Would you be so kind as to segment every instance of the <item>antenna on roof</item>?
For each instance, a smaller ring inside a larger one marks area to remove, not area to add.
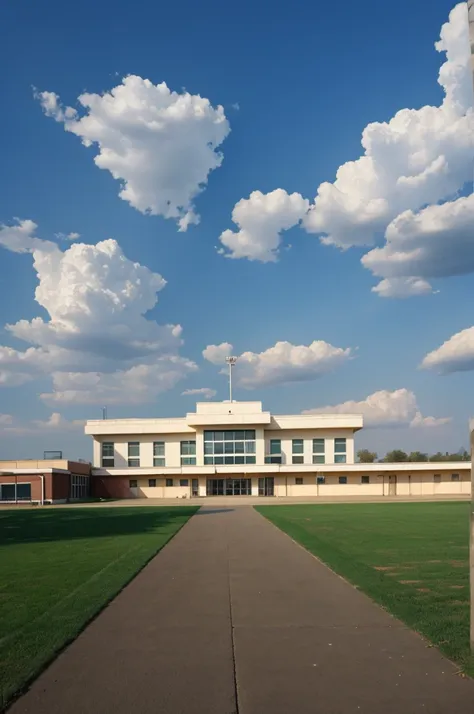
[[[102,408],[102,415],[103,420],[106,420],[107,418],[107,408],[106,406]]]
[[[229,400],[232,404],[232,370],[235,365],[237,361],[237,357],[233,356],[229,356],[225,358],[226,362],[229,366]]]

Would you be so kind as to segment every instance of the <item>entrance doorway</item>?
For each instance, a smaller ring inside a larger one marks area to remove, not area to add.
[[[229,478],[227,479],[208,479],[207,481],[206,496],[242,496],[251,495],[251,478]]]
[[[262,477],[258,479],[258,496],[274,496],[274,477]]]
[[[191,493],[192,497],[198,497],[199,495],[199,483],[198,479],[192,479],[192,489]]]
[[[389,475],[388,478],[388,495],[391,496],[395,496],[397,492],[397,476],[395,475]]]

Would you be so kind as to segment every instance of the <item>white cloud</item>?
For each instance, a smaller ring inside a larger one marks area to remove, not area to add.
[[[69,234],[65,234],[60,232],[55,234],[55,236],[58,240],[71,241],[77,240],[80,238],[80,234],[76,232],[70,232]]]
[[[358,160],[348,162],[339,167],[334,183],[325,182],[319,186],[314,204],[304,220],[308,232],[323,233],[322,243],[335,245],[343,249],[356,245],[370,245],[392,220],[402,211],[419,209],[426,205],[450,198],[467,182],[472,180],[472,156],[474,145],[471,69],[466,2],[455,6],[441,30],[441,40],[434,45],[438,51],[446,53],[446,60],[440,70],[438,80],[446,95],[440,106],[425,106],[419,109],[402,109],[388,122],[373,122],[365,128],[362,135],[363,154]]]
[[[393,278],[386,278],[380,281],[377,285],[372,288],[372,291],[376,293],[381,297],[392,298],[404,298],[433,293],[433,289],[429,282],[419,278],[405,278],[395,277]]]
[[[182,392],[182,396],[186,396],[190,395],[201,396],[207,399],[212,399],[217,393],[217,391],[213,389],[204,387],[202,388],[188,389]]]
[[[420,412],[415,395],[412,391],[403,388],[393,391],[381,390],[370,395],[362,401],[349,401],[336,405],[304,410],[302,414],[322,414],[326,413],[355,414],[362,414],[364,421],[364,427],[394,427],[409,426],[413,428],[441,426],[450,422],[452,418],[423,417]]]
[[[246,389],[252,389],[315,379],[337,368],[347,361],[352,355],[352,350],[333,346],[323,341],[315,341],[309,345],[294,345],[288,342],[281,341],[261,353],[245,352],[239,356],[235,368],[236,384]],[[204,349],[203,356],[214,364],[222,364],[233,347],[227,343],[218,346],[212,345]]]
[[[22,221],[17,226],[0,228],[0,244],[17,252],[31,252],[38,278],[35,299],[49,314],[49,320],[37,317],[30,321],[24,320],[5,327],[13,336],[35,346],[22,351],[0,345],[0,384],[20,384],[34,376],[52,375],[55,392],[44,396],[47,400],[66,402],[68,398],[87,403],[101,402],[109,394],[114,403],[148,401],[198,368],[193,362],[179,356],[182,328],[178,325],[160,325],[144,316],[157,304],[157,293],[167,284],[162,276],[126,258],[116,241],[109,239],[93,245],[74,243],[62,252],[56,244],[35,237],[36,225],[31,221]],[[83,380],[77,389],[69,385],[79,373]],[[147,373],[154,382],[147,391],[143,386]]]
[[[178,356],[167,356],[162,358],[155,358],[151,364],[137,364],[126,370],[118,370],[112,373],[84,372],[58,372],[52,374],[54,390],[52,393],[44,393],[40,395],[43,400],[50,404],[72,404],[76,403],[87,404],[140,404],[155,401],[158,395],[173,388],[177,383],[193,372],[197,371],[197,366],[189,360]]]
[[[426,369],[432,369],[441,374],[447,374],[455,372],[474,370],[474,325],[455,334],[436,349],[427,354],[424,358],[421,366]]]
[[[289,194],[284,190],[280,188],[267,194],[257,191],[251,192],[249,199],[241,199],[234,207],[232,214],[232,221],[240,227],[240,231],[225,230],[218,239],[230,252],[226,253],[223,248],[220,252],[230,258],[246,258],[250,260],[265,262],[276,262],[278,258],[278,253],[281,240],[281,232],[298,224],[308,210],[310,202],[297,193]]]
[[[12,424],[13,422],[13,418],[11,415],[7,414],[0,414],[0,426],[7,426]]]
[[[55,432],[61,432],[80,431],[84,429],[85,420],[74,420],[70,421],[65,418],[58,412],[53,412],[47,420],[33,420],[23,423],[17,420],[10,415],[0,415],[0,426],[2,423],[2,416],[8,418],[3,422],[6,426],[2,431],[4,436],[14,436],[40,434],[45,434]]]
[[[102,95],[85,93],[78,97],[79,104],[86,110],[82,117],[71,107],[63,108],[57,95],[51,92],[37,93],[45,114],[64,124],[65,130],[79,136],[86,147],[97,145],[99,151],[93,160],[99,168],[108,170],[121,184],[120,197],[141,212],[178,220],[180,230],[185,231],[189,224],[199,222],[199,216],[195,213],[193,201],[206,185],[209,173],[221,165],[224,156],[216,150],[228,135],[230,128],[222,106],[213,107],[208,99],[184,91],[180,93],[171,91],[164,82],[155,86],[150,80],[133,75],[122,78],[122,83]]]
[[[458,275],[474,272],[474,194],[444,204],[430,206],[417,213],[405,211],[392,221],[386,231],[386,244],[380,248],[375,248],[362,257],[361,261],[364,266],[383,279],[373,290],[383,297],[401,297],[432,292],[428,279]]]
[[[225,362],[226,357],[231,356],[233,349],[233,345],[227,342],[225,342],[218,345],[210,345],[205,348],[202,353],[204,358],[208,361],[212,363],[217,365],[226,363]]]

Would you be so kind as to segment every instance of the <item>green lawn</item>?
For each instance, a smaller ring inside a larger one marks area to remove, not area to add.
[[[273,506],[256,507],[258,511],[338,573],[363,591],[397,617],[426,637],[470,675],[474,675],[474,659],[469,652],[469,520],[470,504],[465,502],[442,502],[438,503],[382,504],[340,504]]]
[[[196,511],[196,507],[83,507],[77,508],[13,509],[0,510],[0,708],[44,667],[65,644],[74,639],[88,621],[116,595]]]

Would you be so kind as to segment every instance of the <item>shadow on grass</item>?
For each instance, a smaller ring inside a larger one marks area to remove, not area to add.
[[[37,510],[11,510],[0,512],[0,547],[20,543],[61,541],[93,537],[105,537],[155,532],[166,528],[178,519],[191,515],[197,510],[198,506],[179,507],[178,506],[153,508],[120,507],[106,508],[77,508]]]

